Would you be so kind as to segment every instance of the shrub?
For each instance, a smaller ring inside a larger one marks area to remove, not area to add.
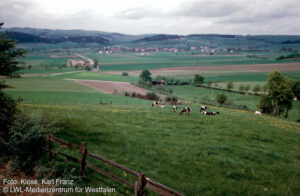
[[[194,78],[194,84],[197,85],[202,84],[204,81],[204,77],[203,77],[198,74],[196,74]]]
[[[176,96],[172,97],[167,97],[166,100],[167,102],[171,102],[171,104],[177,104],[178,100],[178,97],[174,97]]]
[[[258,85],[257,85],[253,88],[253,92],[256,93],[260,91],[261,89],[262,88]]]
[[[125,92],[124,95],[126,96],[130,96],[129,92]]]
[[[189,85],[189,82],[185,81],[183,81],[179,84],[182,85]]]
[[[244,91],[244,85],[240,85],[239,87],[239,91]]]
[[[210,86],[214,83],[212,81],[208,81],[207,85]]]
[[[234,85],[233,82],[229,82],[227,85],[227,89],[229,90],[233,89]]]
[[[11,126],[12,126],[15,119],[15,116],[17,112],[16,106],[16,102],[9,96],[4,93],[5,92],[0,91],[0,132],[0,138],[6,140],[8,139],[8,133]]]
[[[146,96],[147,96],[147,99],[152,100],[158,100],[159,97],[153,92],[148,92]]]
[[[136,92],[132,92],[131,95],[131,97],[136,97]]]
[[[128,76],[129,75],[128,72],[122,72],[122,76]]]
[[[91,67],[89,66],[85,66],[85,70],[87,71],[91,71]]]
[[[217,97],[217,102],[222,106],[225,102],[227,100],[227,96],[226,95],[222,93],[223,94],[218,94]]]
[[[250,88],[249,84],[248,86],[247,84],[244,88],[245,91],[248,92]]]
[[[13,156],[12,167],[14,170],[18,170],[24,172],[25,174],[32,175],[34,168],[38,162],[46,152],[46,134],[55,131],[56,129],[53,124],[47,122],[39,119],[31,119],[26,116],[19,115],[12,128],[10,132],[10,139],[8,143],[10,154]]]
[[[262,96],[259,101],[259,103],[255,106],[258,108],[264,113],[268,113],[269,114],[273,112],[274,110],[272,105],[272,101],[270,97],[266,96]]]
[[[152,83],[153,82],[147,81],[140,79],[138,83],[139,84],[142,86],[146,87],[147,88],[151,88],[152,87]]]

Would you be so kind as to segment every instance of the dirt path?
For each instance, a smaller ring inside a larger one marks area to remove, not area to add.
[[[255,72],[267,72],[275,70],[282,71],[300,71],[300,63],[299,62],[295,63],[291,63],[271,64],[259,64],[243,65],[239,65],[217,66],[203,66],[181,67],[164,68],[152,69],[148,70],[154,75],[161,74],[159,75],[164,75],[164,73],[181,73],[187,71],[222,71],[226,70],[228,71],[232,70],[236,71]],[[132,76],[137,76],[140,74],[141,70],[133,70],[131,71],[125,71],[127,72]],[[124,71],[105,71],[101,73],[115,74],[119,75]]]

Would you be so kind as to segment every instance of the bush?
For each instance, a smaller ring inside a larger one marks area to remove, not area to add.
[[[17,112],[16,106],[16,102],[9,96],[4,93],[5,92],[0,91],[0,132],[0,138],[4,140],[5,142],[8,138],[8,135],[10,127],[12,126],[15,119],[15,116]]]
[[[196,74],[194,78],[194,84],[197,85],[202,84],[204,81],[204,77],[203,77],[198,74]]]
[[[129,75],[128,72],[122,72],[122,76],[128,76]]]
[[[131,97],[136,97],[136,92],[132,92],[131,95]]]
[[[227,89],[229,90],[233,89],[234,85],[233,82],[229,82],[227,85]]]
[[[147,81],[140,79],[138,83],[139,84],[142,86],[146,87],[147,88],[151,88],[152,87],[152,83],[153,82]]]
[[[250,88],[249,84],[248,86],[247,84],[244,88],[245,91],[248,92]]]
[[[221,103],[221,106],[224,104],[227,99],[227,96],[226,95],[222,93],[223,94],[218,94],[217,97],[217,101],[220,105]]]
[[[260,91],[261,89],[262,88],[258,85],[257,85],[253,88],[253,92],[256,93]]]
[[[85,70],[87,71],[91,71],[91,67],[89,66],[85,66]]]
[[[267,96],[262,96],[259,101],[259,103],[255,106],[258,108],[264,113],[266,113],[271,114],[274,110],[272,105],[272,101],[271,98],[270,98]]]
[[[239,91],[244,91],[244,85],[240,85],[239,87]]]
[[[153,92],[148,92],[146,96],[147,96],[147,99],[152,100],[158,100],[159,97]]]
[[[33,170],[36,165],[42,156],[46,154],[46,134],[52,132],[56,130],[53,125],[55,125],[39,119],[31,119],[26,116],[19,115],[12,128],[10,132],[10,139],[8,145],[10,153],[13,157],[12,165],[11,165],[14,170],[18,170],[23,172],[26,174],[31,175],[33,174]]]
[[[179,84],[182,85],[189,85],[189,82],[185,81],[183,81]]]
[[[126,96],[130,96],[129,92],[125,92],[124,95]]]
[[[214,83],[212,81],[208,81],[207,85],[210,86]]]
[[[171,102],[171,104],[177,104],[178,100],[178,97],[174,97],[176,96],[172,97],[167,97],[166,100],[167,102]]]

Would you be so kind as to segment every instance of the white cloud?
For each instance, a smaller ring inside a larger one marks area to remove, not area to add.
[[[86,0],[82,1],[66,0],[6,0],[0,2],[0,19],[5,22],[5,27],[19,26],[24,27],[72,29],[82,29],[95,30],[133,34],[158,33],[182,34],[203,33],[249,34],[300,34],[300,0],[245,0],[241,1],[237,0],[132,0]]]

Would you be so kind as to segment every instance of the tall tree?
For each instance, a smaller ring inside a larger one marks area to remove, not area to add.
[[[141,76],[139,76],[141,80],[146,81],[152,82],[151,72],[150,74],[149,70],[143,70],[140,75]]]
[[[16,49],[15,46],[15,41],[11,39],[9,39],[7,35],[5,33],[1,33],[0,36],[0,75],[3,76],[8,76],[18,70],[18,58],[22,57],[25,53],[27,51],[20,49]],[[4,140],[8,137],[8,133],[9,129],[13,122],[15,113],[16,113],[16,104],[14,100],[9,96],[5,94],[2,90],[3,89],[8,87],[9,86],[5,85],[4,81],[0,81],[0,137],[0,142],[1,144],[3,138]],[[0,28],[2,28],[3,24],[4,23],[0,23]]]
[[[23,57],[26,52],[26,50],[22,49],[17,49],[15,48],[16,42],[8,37],[6,33],[5,32],[0,34],[0,75],[3,76],[8,76],[13,73],[20,69],[17,64],[21,63],[17,60],[22,57]],[[0,24],[0,30],[2,27],[3,23]]]
[[[284,109],[287,111],[285,116],[287,117],[287,113],[292,107],[292,102],[294,95],[292,91],[292,88],[288,80],[282,76],[282,74],[278,71],[274,71],[269,74],[268,79],[266,84],[266,88],[268,93],[268,96],[275,111],[275,116],[280,116],[280,112]]]

